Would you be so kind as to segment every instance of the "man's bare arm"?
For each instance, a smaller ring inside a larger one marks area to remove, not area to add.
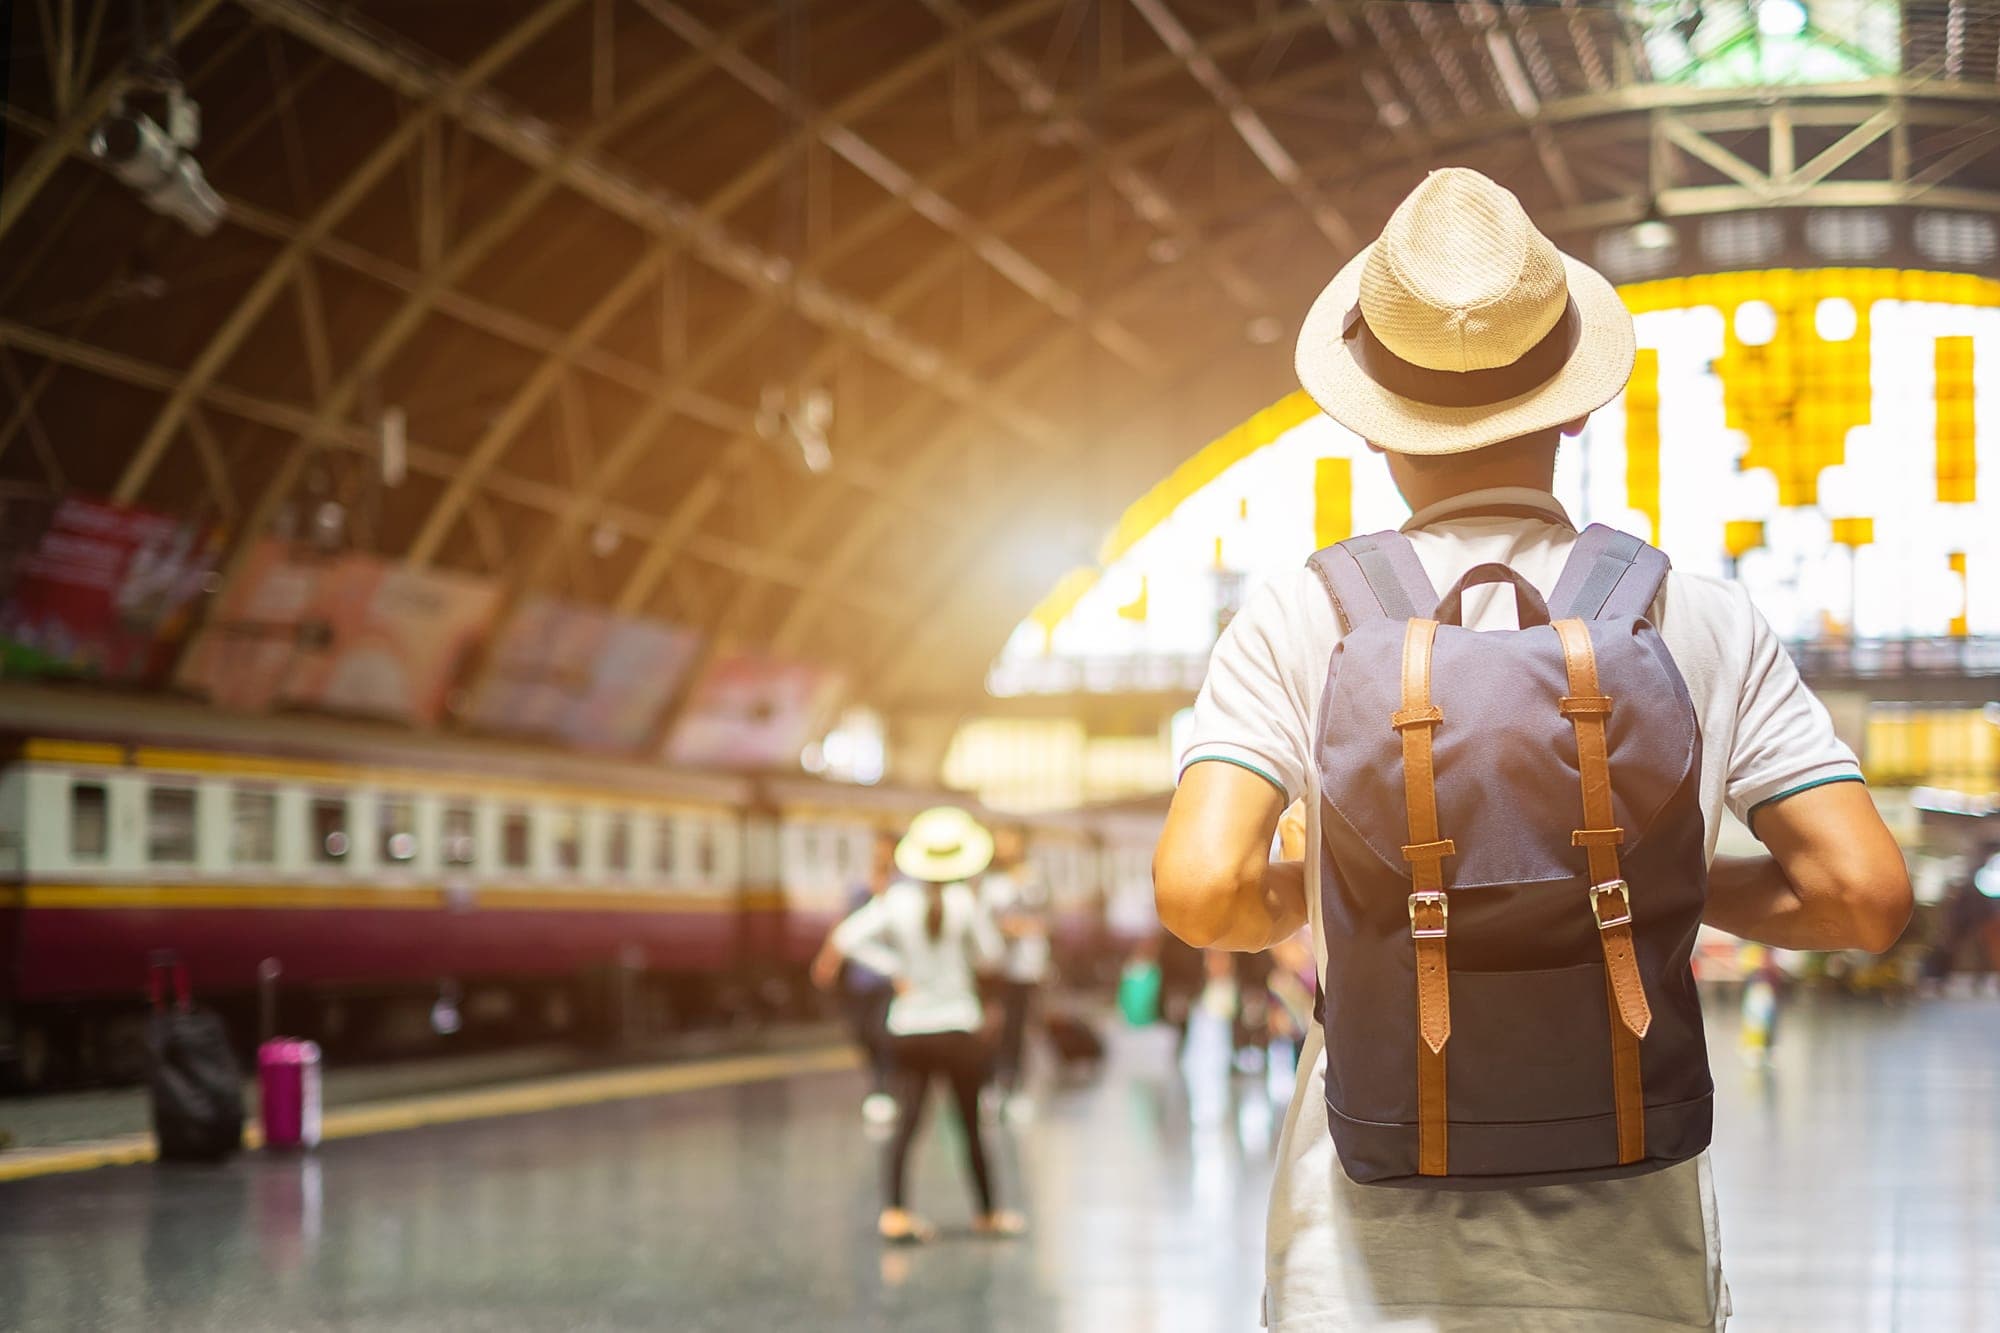
[[[1197,762],[1187,770],[1173,798],[1153,863],[1156,904],[1162,924],[1191,946],[1259,952],[1296,931],[1307,921],[1302,861],[1271,862],[1269,847],[1285,804],[1281,793],[1265,779],[1231,763]]]
[[[1718,857],[1711,868],[1705,921],[1734,935],[1782,948],[1886,950],[1895,943],[1910,917],[1912,898],[1905,860],[1862,783],[1839,782],[1808,789],[1759,810],[1753,830],[1770,851],[1769,856]]]

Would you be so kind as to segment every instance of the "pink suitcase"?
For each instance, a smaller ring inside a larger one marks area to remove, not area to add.
[[[295,1149],[315,1147],[321,1137],[320,1050],[312,1041],[280,1037],[264,1041],[258,1052],[261,1124],[266,1148]]]

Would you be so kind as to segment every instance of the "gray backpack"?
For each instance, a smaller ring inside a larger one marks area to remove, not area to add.
[[[1311,557],[1344,625],[1323,697],[1316,757],[1322,788],[1321,903],[1329,958],[1323,985],[1328,1123],[1344,1168],[1356,1182],[1460,1189],[1570,1182],[1644,1173],[1697,1155],[1710,1141],[1712,1088],[1690,958],[1706,892],[1706,837],[1698,796],[1701,742],[1688,689],[1648,617],[1669,565],[1664,554],[1628,535],[1595,525],[1584,532],[1548,601],[1505,565],[1478,565],[1438,599],[1406,537],[1390,532],[1348,540]],[[1495,581],[1513,584],[1520,629],[1473,632],[1460,624],[1464,589]]]

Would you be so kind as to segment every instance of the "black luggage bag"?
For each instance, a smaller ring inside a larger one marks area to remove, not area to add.
[[[212,1011],[192,1006],[185,966],[172,956],[156,956],[151,964],[148,991],[153,1010],[145,1033],[152,1121],[160,1160],[213,1162],[241,1148],[244,1119],[241,1074],[220,1017]],[[173,994],[170,1006],[165,987],[170,978]]]
[[[1053,1008],[1044,1016],[1044,1029],[1060,1063],[1066,1068],[1100,1063],[1105,1057],[1104,1041],[1092,1025],[1076,1014]]]

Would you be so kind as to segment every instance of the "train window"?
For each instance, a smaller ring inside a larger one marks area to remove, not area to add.
[[[232,794],[230,829],[230,860],[235,865],[269,865],[276,860],[277,799],[273,792],[258,790],[237,790]]]
[[[193,788],[154,786],[147,791],[147,859],[153,864],[192,864],[196,858],[196,794]]]
[[[608,873],[622,877],[630,872],[630,822],[622,813],[611,815],[606,832],[605,866]]]
[[[574,871],[580,869],[582,857],[581,826],[579,816],[573,811],[562,811],[551,814],[553,855],[556,868],[565,871]]]
[[[671,880],[675,875],[677,862],[675,841],[676,835],[675,820],[669,816],[659,820],[656,827],[654,842],[654,868],[660,878]]]
[[[477,845],[474,810],[464,806],[447,806],[442,813],[442,854],[444,862],[451,865],[470,865],[475,861]]]
[[[528,814],[521,811],[509,811],[503,815],[501,830],[501,853],[502,865],[509,869],[525,869],[530,863],[530,827]]]
[[[833,836],[834,853],[833,858],[835,876],[844,880],[849,872],[850,864],[851,842],[845,834],[836,832]]]
[[[350,846],[347,803],[343,797],[321,797],[312,799],[309,809],[311,833],[311,851],[314,861],[325,864],[336,864],[344,861]]]
[[[72,783],[70,795],[70,849],[73,859],[102,860],[108,853],[108,790],[102,783]]]
[[[417,840],[414,805],[407,797],[385,797],[379,805],[380,857],[384,865],[397,866],[406,865],[415,859],[417,849]]]
[[[705,882],[715,874],[717,860],[713,829],[706,820],[698,820],[693,823],[694,863],[697,875]]]

